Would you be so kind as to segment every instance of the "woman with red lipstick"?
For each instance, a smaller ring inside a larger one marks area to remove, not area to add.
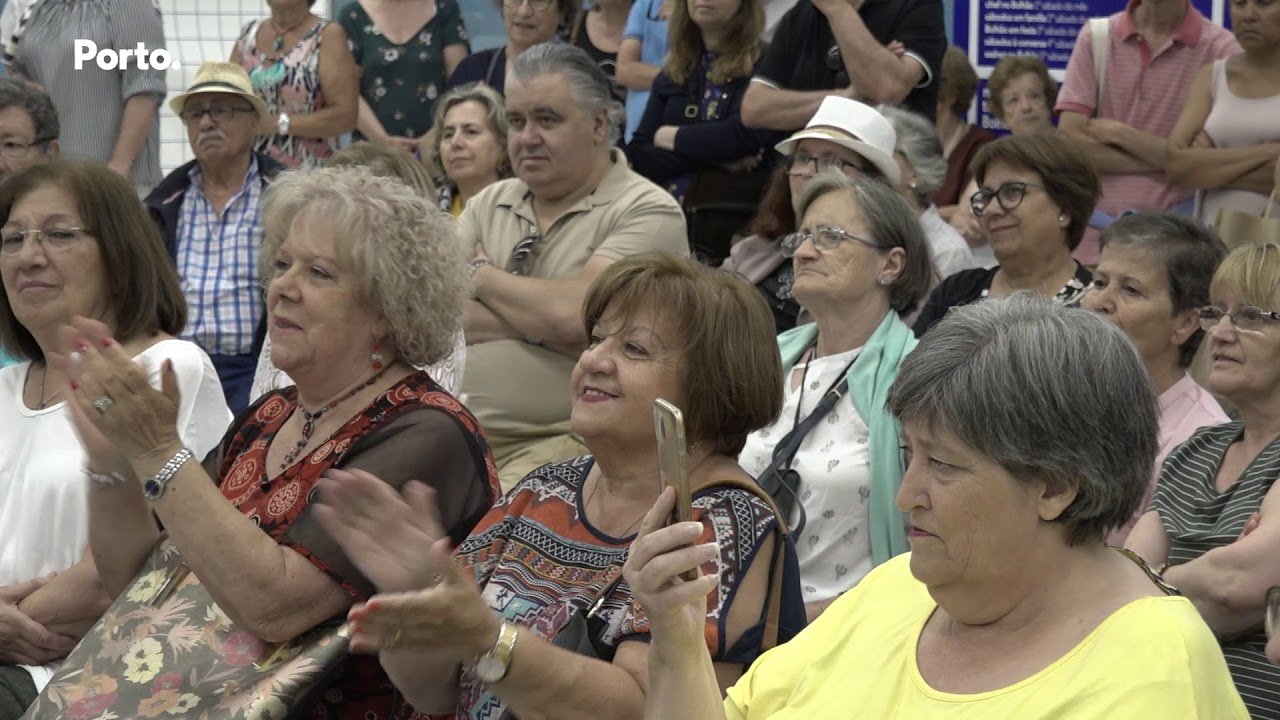
[[[1059,134],[1032,133],[1005,137],[981,147],[973,162],[974,177],[980,188],[970,199],[972,209],[990,238],[998,266],[974,269],[952,274],[934,289],[912,328],[921,337],[953,307],[1026,290],[1049,297],[1066,306],[1077,306],[1092,279],[1091,272],[1072,258],[1072,253],[1081,241],[1100,193],[1100,181],[1090,162],[1071,140]]]
[[[1280,521],[1280,491],[1276,487],[1280,465],[1280,245],[1270,243],[1236,249],[1221,264],[1210,287],[1211,304],[1199,310],[1200,327],[1207,334],[1212,360],[1208,388],[1238,407],[1240,421],[1200,429],[1170,454],[1163,466],[1152,502],[1127,539],[1127,546],[1155,565],[1168,566],[1163,577],[1190,598],[1219,638],[1234,679],[1254,718],[1280,717],[1280,668],[1270,665],[1263,654],[1267,639],[1263,629],[1266,590],[1280,583]],[[1257,512],[1261,516],[1256,528],[1246,533],[1246,525]]]
[[[466,290],[466,276],[452,224],[427,198],[402,183],[355,168],[326,168],[282,175],[265,194],[263,256],[272,362],[297,383],[268,393],[243,412],[213,452],[200,459],[175,430],[175,409],[181,396],[165,370],[161,390],[145,383],[103,324],[78,319],[74,334],[86,347],[76,363],[61,364],[76,380],[70,390],[75,422],[94,469],[124,480],[90,494],[90,539],[103,583],[113,595],[128,587],[162,539],[153,517],[162,523],[170,543],[228,619],[216,631],[241,634],[251,652],[341,621],[350,606],[371,594],[372,583],[319,526],[312,504],[315,487],[325,473],[377,472],[390,492],[436,497],[440,528],[458,543],[497,498],[497,477],[491,453],[475,418],[416,365],[430,364],[450,352]],[[378,664],[369,658],[350,659],[299,706],[287,708],[293,716],[356,720],[391,718],[401,704]],[[167,640],[147,663],[165,666],[177,694],[192,699],[186,717],[196,717],[220,701],[217,678],[192,666],[204,657]],[[146,716],[147,701],[123,691],[103,708],[121,718]],[[133,673],[98,654],[94,667],[123,685]],[[92,631],[96,643],[111,643],[110,629],[101,624]],[[47,695],[38,701],[65,707],[67,696]],[[183,611],[166,605],[170,620]],[[409,482],[423,478],[432,488]]]
[[[1024,293],[955,309],[902,361],[886,407],[901,423],[906,470],[895,503],[909,532],[910,551],[877,567],[795,639],[763,655],[721,701],[702,640],[698,605],[688,602],[705,577],[686,583],[678,574],[694,566],[676,529],[661,526],[672,500],[666,495],[645,517],[624,575],[647,612],[651,629],[646,717],[653,720],[756,720],[798,718],[989,720],[993,718],[1243,720],[1249,717],[1213,636],[1189,600],[1167,585],[1137,556],[1105,545],[1107,531],[1129,518],[1149,480],[1156,447],[1156,401],[1146,372],[1126,335],[1098,315]]]
[[[339,478],[322,489],[325,525],[358,565],[387,582],[387,593],[409,584],[424,590],[379,596],[352,612],[354,651],[376,652],[398,688],[419,711],[439,715],[639,720],[645,705],[649,623],[620,574],[641,519],[663,491],[652,406],[657,397],[683,408],[694,521],[677,524],[684,541],[704,543],[687,551],[709,574],[696,587],[701,643],[710,659],[709,680],[717,689],[731,685],[771,637],[764,603],[771,577],[794,602],[779,604],[779,643],[803,626],[796,575],[776,568],[793,546],[779,541],[771,507],[751,491],[721,484],[728,479],[752,482],[734,458],[749,432],[769,421],[779,408],[781,377],[768,309],[754,289],[736,276],[667,254],[649,254],[620,261],[606,269],[588,292],[582,317],[590,339],[572,374],[572,424],[592,454],[541,467],[526,476],[490,511],[450,559],[448,545],[428,522],[402,530],[416,537],[417,557],[396,558],[386,530],[368,520],[408,512],[405,502],[369,479]],[[385,508],[362,514],[360,507]]]
[[[182,394],[175,431],[193,448],[203,453],[215,448],[231,418],[210,359],[196,344],[176,339],[186,323],[187,306],[159,235],[129,182],[102,165],[56,162],[37,166],[10,177],[0,192],[0,281],[0,345],[24,361],[0,372],[0,720],[17,719],[55,671],[56,663],[95,622],[111,599],[86,548],[90,536],[87,488],[101,469],[84,453],[72,427],[65,373],[49,360],[60,347],[59,330],[75,316],[92,317],[107,325],[118,338],[123,354],[142,367],[152,382],[158,382],[162,363],[170,361]]]

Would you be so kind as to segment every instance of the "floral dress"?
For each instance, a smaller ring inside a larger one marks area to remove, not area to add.
[[[319,68],[321,40],[328,21],[320,20],[289,50],[277,59],[259,51],[256,40],[262,19],[248,24],[235,44],[244,68],[250,77],[255,93],[265,101],[273,118],[284,112],[291,116],[308,114],[324,108],[326,103],[320,81]],[[295,136],[272,135],[257,138],[254,149],[291,168],[316,166],[336,152],[339,138],[306,138]]]
[[[353,2],[343,10],[339,22],[346,32],[351,53],[361,68],[360,92],[384,128],[390,135],[414,138],[420,137],[432,126],[435,101],[443,91],[446,82],[444,50],[453,44],[467,48],[468,37],[457,3],[453,0],[436,0],[437,12],[406,43],[397,45],[385,37],[359,2]]]

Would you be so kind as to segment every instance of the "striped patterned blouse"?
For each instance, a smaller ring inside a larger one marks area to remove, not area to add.
[[[1215,477],[1228,448],[1242,437],[1243,423],[1235,422],[1200,429],[1169,455],[1162,469],[1150,508],[1159,511],[1163,526],[1171,540],[1168,561],[1172,564],[1186,563],[1215,548],[1229,544],[1239,537],[1249,517],[1260,508],[1263,498],[1280,475],[1280,439],[1275,440],[1254,458],[1234,484],[1221,494],[1215,487]],[[1280,668],[1270,664],[1264,654],[1266,634],[1260,629],[1250,635],[1222,644],[1223,652],[1237,688],[1253,718],[1280,718]]]

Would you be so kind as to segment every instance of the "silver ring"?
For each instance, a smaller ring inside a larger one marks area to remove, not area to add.
[[[83,361],[83,353],[76,351],[72,351],[68,356],[69,361],[74,365],[80,365]]]
[[[92,401],[92,404],[100,413],[105,414],[114,404],[114,400],[108,396],[105,395]]]

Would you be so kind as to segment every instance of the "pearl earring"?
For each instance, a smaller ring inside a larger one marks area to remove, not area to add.
[[[382,351],[382,346],[380,341],[376,341],[374,342],[370,356],[372,368],[375,370],[380,370],[384,367],[385,357]]]

